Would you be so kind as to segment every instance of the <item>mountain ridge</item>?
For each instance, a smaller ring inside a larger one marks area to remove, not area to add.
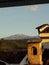
[[[5,40],[15,40],[24,39],[28,39],[33,37],[28,35],[22,34],[14,34],[16,35],[12,35],[7,37],[2,38]]]

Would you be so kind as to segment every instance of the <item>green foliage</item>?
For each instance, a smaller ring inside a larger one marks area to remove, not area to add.
[[[12,50],[23,49],[27,49],[27,40],[23,39],[25,40],[0,40],[0,50]]]

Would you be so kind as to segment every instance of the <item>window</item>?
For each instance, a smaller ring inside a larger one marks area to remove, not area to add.
[[[33,55],[37,55],[37,51],[36,47],[32,47],[33,51]]]

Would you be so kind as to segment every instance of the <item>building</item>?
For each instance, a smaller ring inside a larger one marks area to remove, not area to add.
[[[47,47],[49,47],[48,44],[49,46],[49,24],[44,24],[36,28],[38,31],[38,37],[34,38],[30,40],[28,40],[28,59],[29,65],[42,65],[42,61],[43,63],[42,58],[42,50],[43,52],[42,47],[43,49],[44,45]]]

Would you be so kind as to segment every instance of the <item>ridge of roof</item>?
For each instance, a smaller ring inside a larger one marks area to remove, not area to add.
[[[38,29],[39,29],[47,25],[49,25],[49,24],[45,24],[41,25],[35,28]]]
[[[45,32],[45,30],[48,34],[49,30],[49,27],[45,28],[42,32]]]

